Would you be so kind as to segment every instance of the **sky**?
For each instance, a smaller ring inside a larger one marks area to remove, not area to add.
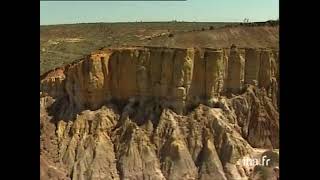
[[[102,22],[124,22],[147,21],[170,21],[172,20],[183,21],[216,22],[242,22],[244,18],[248,18],[250,22],[257,21],[275,20],[279,18],[279,0],[197,0],[175,1],[149,1],[145,0],[145,1],[66,1],[40,1],[40,25],[63,24],[83,23]]]

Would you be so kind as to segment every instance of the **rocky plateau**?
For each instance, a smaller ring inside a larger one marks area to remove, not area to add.
[[[244,180],[277,179],[279,160],[279,53],[278,49],[258,48],[239,48],[233,45],[229,48],[173,48],[142,46],[137,46],[118,48],[103,48],[93,52],[89,55],[68,65],[51,70],[40,76],[40,150],[41,180],[66,180],[190,180]],[[243,164],[245,158],[259,158],[265,156],[271,160],[268,166]]]

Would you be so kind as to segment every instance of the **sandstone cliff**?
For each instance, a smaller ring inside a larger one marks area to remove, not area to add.
[[[232,45],[231,49],[216,49],[136,47],[128,48],[104,49],[94,52],[85,58],[63,67],[50,71],[42,76],[40,84],[41,163],[42,169],[41,174],[43,179],[210,179],[248,179],[252,174],[249,167],[237,164],[241,158],[253,155],[256,148],[275,149],[279,148],[279,124],[278,103],[279,91],[278,86],[279,76],[277,51],[268,49],[240,49]]]

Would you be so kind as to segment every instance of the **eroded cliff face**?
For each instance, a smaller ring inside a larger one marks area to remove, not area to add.
[[[279,122],[278,105],[279,91],[278,87],[279,75],[277,50],[259,49],[238,49],[234,46],[230,49],[198,49],[194,48],[184,49],[170,48],[140,47],[109,49],[102,49],[93,53],[85,58],[68,65],[48,72],[41,77],[40,87],[41,159],[41,179],[184,179],[247,179],[253,175],[252,167],[248,167],[238,162],[244,157],[254,155],[257,148],[272,149],[279,149]]]

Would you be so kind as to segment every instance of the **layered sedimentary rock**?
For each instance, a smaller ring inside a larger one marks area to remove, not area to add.
[[[241,132],[243,137],[245,137],[252,146],[258,148],[279,148],[279,113],[276,109],[278,108],[272,104],[272,99],[267,96],[267,92],[263,89],[254,88],[254,86],[250,86],[242,96],[237,96],[230,99],[232,108],[234,110],[237,117],[237,122],[241,128]]]
[[[86,109],[95,109],[99,107],[104,103],[112,99],[126,101],[131,98],[154,98],[165,101],[168,106],[173,108],[178,114],[182,114],[185,110],[185,105],[194,105],[200,103],[204,103],[208,100],[218,96],[224,91],[239,94],[246,84],[251,84],[258,83],[259,87],[266,89],[276,105],[277,83],[278,69],[277,64],[270,50],[262,50],[260,55],[260,50],[250,49],[246,49],[245,53],[246,61],[236,47],[230,48],[230,55],[226,58],[222,49],[192,49],[154,48],[134,47],[136,48],[112,49],[106,49],[96,52],[77,63],[69,65],[63,68],[59,68],[48,73],[41,81],[41,91],[47,93],[51,96],[68,101],[69,107],[61,115],[68,115],[69,111],[77,112]]]
[[[257,81],[259,76],[260,64],[260,49],[248,48],[247,50],[246,48],[245,61],[245,76],[244,80],[246,84],[257,85]]]
[[[186,49],[153,47],[133,47],[131,48],[105,49],[94,52],[85,58],[68,65],[48,72],[41,77],[40,87],[41,175],[42,179],[134,179],[213,179],[248,179],[252,174],[248,167],[237,164],[241,158],[252,155],[255,148],[275,149],[279,147],[278,81],[279,77],[277,50],[261,49],[261,56],[257,55],[260,50],[248,49],[242,51],[234,47],[230,49],[204,49],[190,48]],[[232,93],[231,99],[226,97],[226,93]]]
[[[225,71],[224,66],[225,61],[224,57],[224,53],[222,49],[203,49],[195,51],[194,62],[194,66],[192,82],[190,88],[190,90],[188,94],[189,98],[187,103],[191,105],[197,104],[201,102],[207,104],[206,102],[210,102],[213,98],[219,96],[222,91],[223,91]]]
[[[223,73],[224,69],[223,62],[223,52],[220,48],[215,50],[206,50],[205,53],[205,81],[206,79],[205,86],[205,98],[210,99],[214,97],[219,95],[221,93],[223,86]]]
[[[244,74],[244,69],[245,61],[243,57],[237,48],[238,47],[231,47],[230,51],[230,55],[228,59],[228,76],[226,84],[226,91],[229,92],[234,93],[238,93],[242,90],[243,86]]]
[[[261,60],[259,73],[258,86],[262,88],[269,89],[271,84],[272,72],[272,60],[271,51],[267,50],[262,50],[261,53]]]

